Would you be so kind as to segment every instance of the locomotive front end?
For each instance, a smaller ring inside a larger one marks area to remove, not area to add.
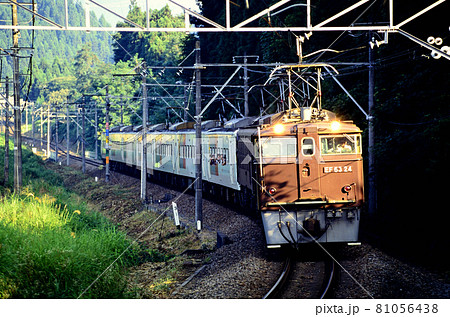
[[[322,243],[337,242],[358,242],[360,210],[364,200],[363,183],[363,164],[361,152],[361,130],[351,122],[325,121],[293,121],[276,124],[259,129],[254,152],[259,155],[259,208],[261,212],[268,247],[276,247],[286,244],[296,245],[300,243],[318,242]]]

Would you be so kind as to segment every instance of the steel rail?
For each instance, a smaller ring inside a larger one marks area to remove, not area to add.
[[[326,274],[321,292],[318,294],[320,294],[319,299],[324,299],[329,298],[331,290],[335,280],[335,261],[330,258],[325,261],[325,274]]]
[[[98,161],[99,160],[94,160],[89,158],[85,158],[86,163],[98,167],[103,165],[103,163]],[[82,157],[75,155],[69,153],[71,159],[74,159],[78,161],[82,161]],[[23,139],[30,141],[30,140],[34,141],[38,141],[38,139],[33,138],[25,136],[22,136]],[[63,149],[58,148],[58,157],[60,153],[61,154],[66,155],[66,151],[62,150]],[[50,147],[54,149],[55,147],[55,145],[51,143],[50,146]],[[46,144],[47,142],[46,140],[42,140],[42,142]]]
[[[101,166],[105,165],[104,164],[94,160],[87,158],[85,158],[85,161],[86,163],[97,167]],[[77,161],[82,161],[82,157],[76,156],[78,155],[69,154],[71,159],[75,159]],[[66,152],[62,150],[59,150],[59,153],[66,154]]]
[[[275,298],[275,297],[280,291],[289,277],[292,267],[293,256],[288,256],[285,261],[285,263],[282,272],[280,276],[276,282],[272,287],[265,295],[262,299],[268,299]]]

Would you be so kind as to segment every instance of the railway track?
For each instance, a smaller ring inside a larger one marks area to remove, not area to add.
[[[321,299],[330,298],[333,286],[336,280],[336,269],[334,260],[328,257],[321,261],[306,262],[297,260],[295,254],[289,254],[286,257],[282,272],[277,280],[270,290],[265,295],[262,299],[283,298],[317,298]]]
[[[93,166],[98,167],[105,165],[101,161],[88,158],[85,157],[85,163]],[[82,162],[83,158],[77,155],[71,154],[69,152],[70,158],[76,161]],[[36,142],[36,139],[30,138],[31,137],[22,136],[22,139],[28,142]],[[58,150],[58,157],[62,157],[62,156],[66,157],[66,151],[59,149]],[[50,145],[53,150],[54,150],[56,145],[52,144]],[[43,140],[42,140],[42,144],[47,144],[47,141]],[[40,142],[41,142],[41,141],[37,141]]]

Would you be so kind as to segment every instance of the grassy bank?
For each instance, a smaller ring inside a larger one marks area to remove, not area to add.
[[[131,242],[124,233],[118,231],[114,225],[97,212],[92,211],[79,196],[65,190],[62,186],[62,179],[55,173],[44,168],[41,160],[25,148],[23,152],[23,192],[19,195],[12,194],[10,190],[13,182],[12,175],[12,145],[11,149],[10,168],[10,179],[1,187],[0,210],[0,298],[76,298],[83,293],[82,297],[93,298],[127,298],[126,287],[125,268],[136,261],[138,252],[135,247],[129,248]],[[0,138],[0,158],[4,157],[3,144]],[[3,172],[3,160],[0,160],[0,167]],[[107,274],[101,274],[109,267]]]

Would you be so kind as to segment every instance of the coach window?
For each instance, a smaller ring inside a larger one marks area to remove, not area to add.
[[[304,156],[313,156],[315,152],[315,143],[313,138],[303,138],[302,141],[302,152]]]

